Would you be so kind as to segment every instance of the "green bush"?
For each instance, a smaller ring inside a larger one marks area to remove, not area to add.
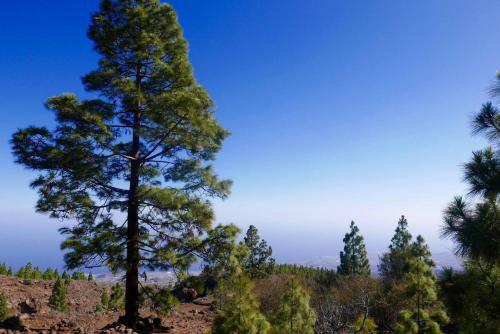
[[[0,293],[0,322],[4,320],[8,317],[9,312],[8,307],[8,303],[7,299],[4,295]]]

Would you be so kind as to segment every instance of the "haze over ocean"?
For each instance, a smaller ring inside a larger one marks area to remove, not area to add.
[[[453,245],[439,237],[443,209],[454,196],[466,193],[460,166],[470,158],[472,151],[486,146],[484,140],[470,136],[470,118],[488,98],[487,89],[500,65],[498,60],[500,27],[496,24],[500,3],[492,0],[476,2],[459,0],[405,2],[391,1],[363,2],[320,0],[222,1],[172,0],[190,45],[190,54],[197,78],[207,89],[216,103],[216,117],[232,132],[215,164],[218,174],[234,181],[232,195],[225,202],[215,201],[218,223],[236,223],[245,231],[249,224],[258,226],[261,236],[271,244],[279,262],[308,262],[327,256],[337,256],[350,221],[355,220],[363,235],[372,259],[386,249],[400,215],[406,215],[411,233],[425,237],[434,253],[449,253]],[[57,230],[61,224],[33,211],[37,195],[28,185],[35,174],[14,164],[8,141],[15,129],[31,125],[53,125],[52,115],[42,107],[48,97],[65,92],[74,92],[83,97],[88,96],[82,89],[80,78],[96,66],[97,56],[85,34],[91,15],[99,1],[32,0],[28,2],[5,2],[0,13],[0,71],[5,79],[0,81],[0,161],[2,173],[2,190],[0,194],[0,259],[15,267],[30,261],[41,266],[63,266]]]

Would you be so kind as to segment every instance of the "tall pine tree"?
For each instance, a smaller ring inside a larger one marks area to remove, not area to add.
[[[265,240],[261,240],[256,227],[251,224],[247,231],[243,242],[249,250],[249,254],[241,261],[243,267],[247,272],[251,278],[257,278],[265,276],[271,273],[275,260],[271,257],[272,253],[272,249]]]
[[[350,228],[350,232],[345,234],[343,239],[344,245],[344,250],[340,252],[340,264],[337,268],[337,272],[342,275],[370,275],[370,268],[363,237],[359,233],[359,228],[355,225],[354,221],[351,221]]]
[[[385,286],[388,287],[395,281],[402,280],[408,269],[409,262],[411,258],[411,244],[412,236],[408,229],[408,223],[406,217],[402,215],[398,222],[398,224],[393,237],[389,246],[389,251],[383,254],[381,258],[378,267],[382,280]]]
[[[17,131],[13,136],[11,142],[16,161],[39,174],[32,184],[39,194],[37,210],[58,219],[66,219],[77,224],[60,230],[67,238],[61,247],[66,250],[65,261],[69,269],[105,265],[114,270],[126,269],[126,292],[125,323],[134,327],[138,319],[138,274],[141,266],[166,270],[172,268],[185,269],[192,263],[197,252],[217,237],[211,227],[214,215],[208,200],[213,197],[226,198],[231,182],[218,179],[210,164],[228,133],[214,118],[212,101],[204,88],[196,82],[188,57],[187,45],[173,7],[156,0],[102,0],[99,11],[93,15],[88,34],[100,56],[97,69],[84,76],[83,83],[88,92],[95,93],[95,98],[81,100],[72,93],[50,98],[46,105],[55,115],[56,125],[54,129],[33,126]]]

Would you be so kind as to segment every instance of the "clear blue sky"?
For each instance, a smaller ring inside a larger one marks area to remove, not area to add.
[[[410,1],[264,0],[215,1],[173,0],[190,46],[190,56],[198,80],[207,88],[217,105],[216,116],[232,133],[216,163],[219,174],[234,180],[233,194],[227,201],[216,203],[218,222],[233,222],[245,228],[254,223],[272,245],[280,261],[307,261],[326,255],[337,255],[342,246],[342,236],[352,218],[358,223],[371,253],[381,252],[388,243],[400,214],[407,215],[412,233],[422,233],[436,253],[450,249],[450,243],[440,240],[438,233],[443,209],[454,195],[464,193],[460,165],[486,143],[470,136],[469,119],[487,98],[487,89],[500,65],[500,27],[497,23],[500,6],[499,1],[435,0]],[[0,14],[0,113],[0,166],[2,173],[0,196],[0,260],[17,265],[28,260],[44,265],[60,265],[57,229],[61,224],[33,212],[36,194],[28,185],[34,174],[14,164],[8,143],[11,134],[18,128],[33,124],[51,124],[53,116],[42,107],[46,98],[64,92],[83,93],[79,78],[95,66],[97,57],[85,35],[91,12],[97,8],[97,0],[55,1],[32,0],[4,2]]]

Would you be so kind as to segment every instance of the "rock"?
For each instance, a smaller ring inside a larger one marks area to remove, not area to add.
[[[19,310],[21,313],[34,314],[32,313],[37,313],[37,308],[34,300],[27,299],[19,304],[18,305]]]
[[[4,320],[3,325],[4,328],[14,330],[19,330],[23,331],[26,330],[26,327],[24,323],[20,317],[18,316],[13,316]]]

